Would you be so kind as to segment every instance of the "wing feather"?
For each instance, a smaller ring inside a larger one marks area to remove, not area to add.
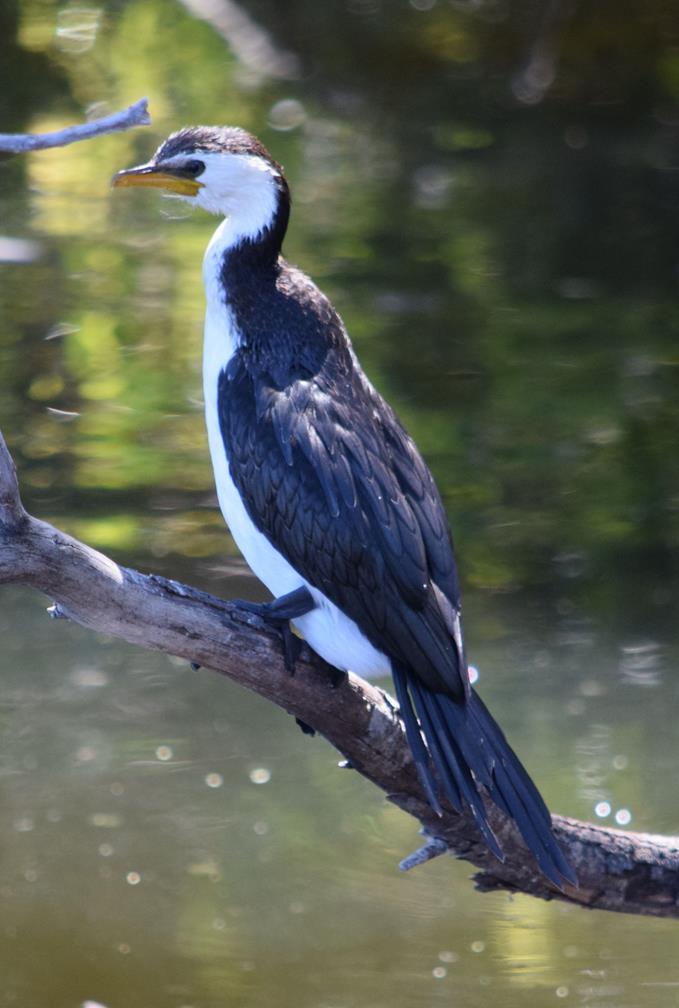
[[[231,475],[255,524],[310,584],[316,586],[356,622],[376,648],[413,669],[427,687],[461,700],[469,693],[461,641],[450,631],[458,625],[459,597],[451,542],[443,507],[429,470],[389,407],[362,376],[344,362],[323,369],[315,376],[299,376],[280,389],[272,376],[250,370],[245,356],[237,354],[220,378],[219,400],[220,422]],[[341,390],[329,386],[328,374],[343,375]]]

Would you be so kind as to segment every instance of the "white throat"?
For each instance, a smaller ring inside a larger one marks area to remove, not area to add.
[[[203,276],[206,298],[206,310],[204,335],[203,371],[206,412],[209,408],[215,395],[219,376],[241,343],[241,337],[233,312],[227,304],[222,277],[222,267],[225,254],[242,240],[242,236],[236,231],[232,218],[225,218],[215,231],[207,247],[203,262]],[[216,411],[216,399],[214,405]]]
[[[225,300],[222,270],[225,255],[244,241],[255,240],[274,221],[278,206],[277,172],[270,164],[255,155],[235,154],[227,155],[205,152],[200,155],[206,167],[200,178],[203,186],[191,201],[214,213],[224,214],[224,219],[213,234],[206,250],[203,262],[203,276],[207,302],[205,326],[204,361],[204,380],[214,388],[219,375],[241,342],[235,319]]]
[[[206,166],[198,178],[201,187],[195,196],[187,197],[188,202],[209,212],[227,218],[231,244],[235,245],[246,239],[256,239],[261,232],[273,223],[278,206],[279,197],[276,182],[279,175],[275,168],[261,157],[249,154],[228,154],[212,152],[200,152],[196,155]],[[183,154],[167,160],[165,164],[181,166],[187,159]]]

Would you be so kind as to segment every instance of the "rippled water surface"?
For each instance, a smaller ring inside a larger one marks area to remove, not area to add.
[[[613,5],[400,2],[203,4],[140,0],[94,6],[6,0],[0,11],[0,131],[45,131],[149,96],[153,127],[0,162],[0,423],[17,461],[27,507],[131,566],[175,576],[226,596],[263,596],[238,559],[215,505],[201,413],[202,253],[215,222],[153,192],[110,193],[110,175],[147,157],[169,131],[189,122],[234,123],[257,132],[287,169],[295,197],[287,255],[311,272],[341,310],[369,375],[396,407],[433,467],[454,527],[464,589],[467,636],[482,691],[555,811],[627,827],[671,834],[679,829],[678,741],[679,351],[678,266],[679,15],[657,2],[633,18]],[[397,862],[418,844],[416,826],[355,774],[337,769],[337,756],[323,740],[305,738],[286,715],[213,674],[47,619],[46,598],[4,587],[0,612],[0,1006],[202,1008],[277,1004],[308,1008],[593,1004],[613,1008],[652,1008],[675,1004],[679,991],[677,923],[602,914],[472,890],[469,866],[443,858],[402,877]]]

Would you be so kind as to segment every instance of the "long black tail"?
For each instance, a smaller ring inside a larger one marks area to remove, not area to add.
[[[550,814],[537,789],[508,743],[503,733],[477,694],[472,691],[468,702],[460,705],[444,694],[431,692],[403,667],[394,662],[393,676],[402,717],[419,776],[430,803],[437,812],[441,811],[432,765],[436,768],[443,793],[458,812],[465,804],[469,807],[488,847],[501,860],[505,859],[502,850],[489,824],[480,791],[481,785],[496,805],[514,821],[545,876],[561,889],[564,881],[577,885],[575,873],[560,849],[552,833]],[[428,753],[421,736],[427,741]]]

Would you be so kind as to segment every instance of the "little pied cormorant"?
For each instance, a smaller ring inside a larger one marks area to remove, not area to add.
[[[400,422],[363,373],[339,315],[311,279],[280,256],[291,204],[284,172],[257,139],[241,129],[199,126],[182,129],[165,140],[148,164],[117,173],[112,185],[162,188],[224,218],[209,243],[202,266],[207,299],[203,370],[207,430],[220,507],[235,541],[253,571],[275,597],[260,609],[264,615],[289,629],[289,618],[311,647],[333,667],[367,677],[392,675],[408,740],[423,788],[433,809],[440,812],[440,793],[458,810],[467,804],[490,850],[501,859],[502,851],[487,820],[482,791],[517,825],[543,873],[557,886],[577,881],[553,836],[550,816],[542,798],[477,693],[470,687],[460,622],[460,596],[451,538],[442,502],[428,468]]]

